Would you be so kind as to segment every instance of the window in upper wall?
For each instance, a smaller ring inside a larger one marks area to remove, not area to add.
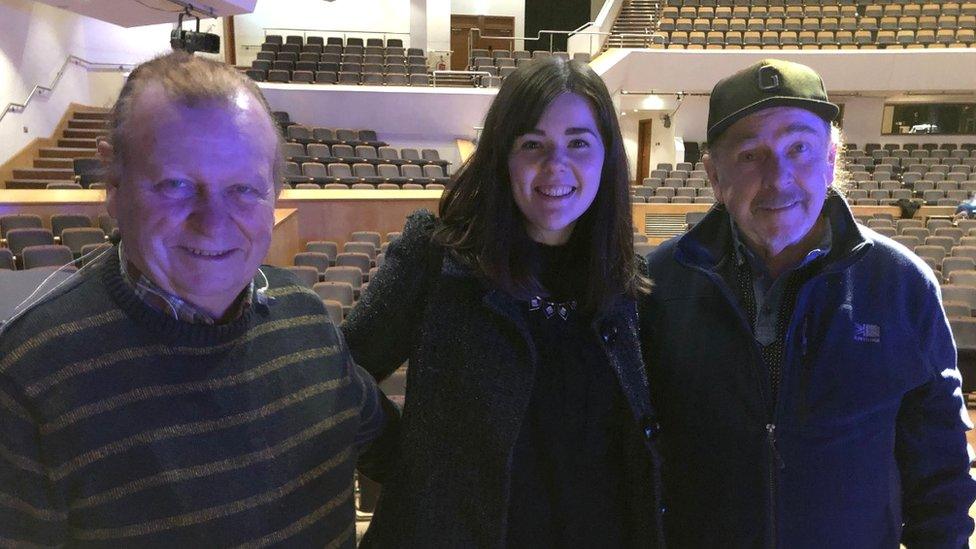
[[[939,134],[946,135],[976,135],[976,103],[910,103],[906,104],[888,104],[884,106],[882,129],[882,134],[887,135]]]

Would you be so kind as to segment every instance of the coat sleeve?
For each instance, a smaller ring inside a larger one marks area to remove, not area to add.
[[[375,378],[381,380],[389,376],[407,359],[418,332],[417,328],[424,310],[430,252],[430,237],[434,224],[434,216],[425,210],[409,216],[401,237],[392,242],[387,250],[385,262],[370,282],[367,289],[342,326],[343,331],[354,360]]]
[[[12,385],[0,376],[0,541],[0,545],[17,547],[52,546],[65,544],[68,519],[64,504],[47,475],[43,465],[37,423],[21,399],[16,398]]]
[[[904,532],[902,541],[909,548],[922,547],[959,548],[968,546],[968,539],[973,531],[973,519],[969,517],[969,509],[976,498],[976,484],[970,476],[971,454],[964,435],[971,425],[962,395],[961,377],[956,364],[956,350],[947,320],[942,308],[938,285],[927,289],[929,296],[924,303],[923,322],[920,332],[920,342],[929,375],[928,380],[904,396],[898,418],[896,437],[896,452],[902,479]]]
[[[349,373],[360,396],[360,421],[355,444],[358,452],[357,469],[372,480],[383,483],[397,456],[400,424],[400,411],[379,388],[371,375],[350,360],[349,365]]]

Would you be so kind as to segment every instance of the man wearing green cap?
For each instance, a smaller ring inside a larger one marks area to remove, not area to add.
[[[672,547],[908,547],[965,547],[974,525],[967,512],[976,497],[965,436],[970,426],[962,398],[955,348],[941,304],[939,285],[931,270],[907,249],[856,223],[834,180],[838,134],[831,124],[840,109],[828,100],[821,77],[806,65],[767,59],[719,81],[711,94],[707,134],[709,153],[704,162],[718,203],[690,232],[659,247],[646,261],[655,289],[642,305],[642,339],[660,416],[668,541]]]

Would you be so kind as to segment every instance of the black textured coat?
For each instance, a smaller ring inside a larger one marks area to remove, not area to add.
[[[512,451],[532,392],[536,353],[517,301],[490,285],[431,244],[431,233],[437,220],[428,211],[411,215],[401,237],[390,245],[385,263],[342,328],[355,360],[379,379],[386,377],[406,359],[410,360],[401,438],[402,455],[386,483],[363,545],[382,547],[502,547],[505,543]],[[659,463],[654,440],[656,431],[637,333],[636,303],[622,298],[612,312],[592,322],[633,415],[631,443],[626,448],[627,523],[629,547],[661,547]]]

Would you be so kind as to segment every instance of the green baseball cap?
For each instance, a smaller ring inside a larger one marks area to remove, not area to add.
[[[709,104],[707,138],[708,143],[712,143],[735,122],[752,113],[767,108],[781,106],[797,107],[809,110],[829,122],[834,120],[839,112],[839,107],[829,101],[822,79],[812,68],[801,64],[778,59],[765,59],[718,82],[712,90]]]

